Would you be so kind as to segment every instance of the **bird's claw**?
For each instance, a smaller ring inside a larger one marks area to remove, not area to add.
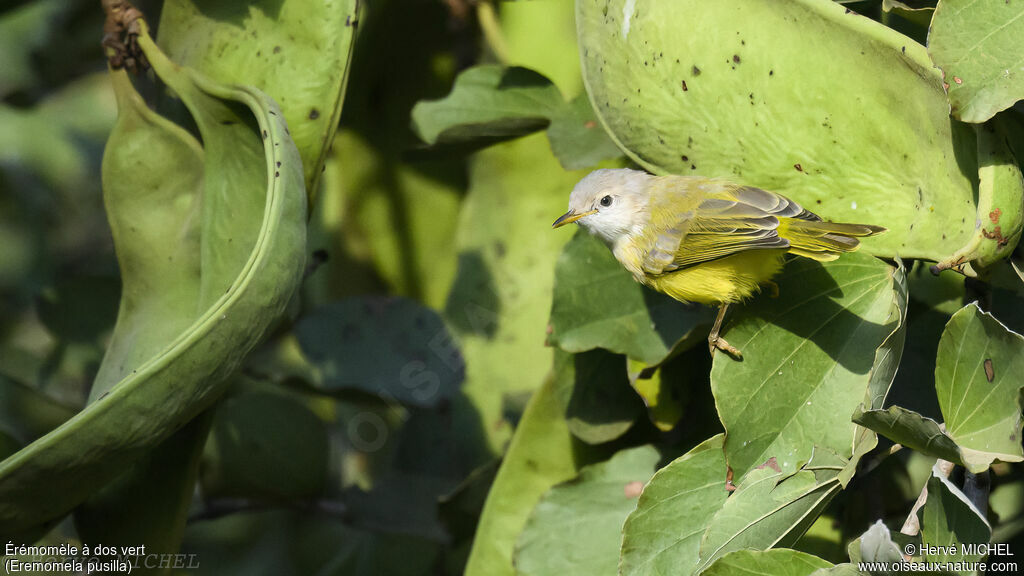
[[[711,355],[714,356],[716,350],[721,350],[729,355],[736,360],[742,360],[742,354],[739,349],[729,344],[725,339],[718,337],[709,337],[708,342]]]

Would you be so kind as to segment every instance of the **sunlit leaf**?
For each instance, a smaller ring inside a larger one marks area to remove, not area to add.
[[[255,0],[243,2],[210,2],[191,0],[169,0],[162,6],[158,43],[177,64],[192,67],[223,83],[254,86],[268,95],[280,106],[292,138],[301,156],[307,192],[313,196],[340,115],[358,17],[358,0],[313,1],[309,0]]]
[[[829,448],[845,458],[850,458],[856,427],[849,418],[864,399],[875,368],[876,351],[899,325],[905,298],[898,298],[897,270],[878,260],[862,254],[848,254],[836,261],[822,264],[801,258],[791,261],[778,279],[779,298],[762,297],[739,310],[723,335],[746,354],[740,363],[723,354],[716,355],[712,372],[712,385],[719,415],[727,432],[726,455],[737,477],[773,457],[783,472],[791,473],[810,457],[813,446]]]
[[[948,91],[952,115],[966,122],[981,123],[1024,97],[1024,73],[1021,69],[1020,39],[1024,34],[1024,7],[1018,2],[972,2],[968,0],[940,0],[933,16],[928,39],[928,50],[937,65],[943,72]]]
[[[752,470],[740,480],[735,491],[711,519],[700,543],[700,555],[696,572],[702,571],[726,554],[737,550],[792,546],[814,521],[831,499],[842,488],[839,476],[841,469],[834,464],[817,464],[812,462],[794,474],[779,473],[775,460],[769,460],[761,467]]]
[[[961,545],[982,544],[989,542],[992,530],[985,518],[970,502],[960,489],[955,486],[947,477],[933,474],[927,485],[928,495],[924,505],[916,512],[919,518],[922,550],[939,549],[940,553],[927,553],[923,555],[927,561],[939,563],[952,563],[956,562],[971,563],[976,562],[986,555],[984,549],[967,554]],[[956,572],[966,575],[975,573],[975,569],[965,568]]]
[[[702,536],[711,519],[724,503],[729,493],[726,489],[726,466],[722,447],[724,438],[720,435],[711,438],[658,471],[644,489],[635,509],[628,517],[623,527],[621,574],[625,576],[666,574],[691,574],[698,563],[698,552]]]
[[[936,390],[948,434],[961,448],[962,459],[968,468],[976,472],[984,471],[995,459],[1012,462],[1024,460],[1021,442],[1021,384],[1020,374],[1024,373],[1024,338],[1006,328],[992,316],[981,311],[976,304],[970,304],[952,316],[940,341],[935,371]]]

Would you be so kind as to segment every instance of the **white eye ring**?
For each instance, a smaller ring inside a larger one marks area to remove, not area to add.
[[[612,198],[609,194],[600,199],[600,205],[603,207],[609,207],[612,203]]]

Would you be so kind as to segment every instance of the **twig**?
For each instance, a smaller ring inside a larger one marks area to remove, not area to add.
[[[145,16],[127,0],[101,0],[106,17],[104,24],[104,34],[101,43],[106,50],[106,54],[111,68],[116,70],[124,68],[136,75],[146,71],[149,67],[149,63],[137,42],[141,29],[139,22]]]

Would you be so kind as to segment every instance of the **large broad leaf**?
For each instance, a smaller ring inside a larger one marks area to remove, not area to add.
[[[267,94],[280,106],[302,161],[307,193],[313,195],[340,116],[358,16],[358,0],[317,1],[313,0],[261,0],[233,1],[169,0],[163,4],[158,40],[170,58],[179,64],[192,67],[223,83],[254,86]]]
[[[206,168],[204,174],[199,145],[187,133],[148,111],[122,71],[113,74],[120,92],[122,115],[109,143],[104,164],[105,197],[124,281],[121,309],[111,344],[94,386],[92,404],[69,421],[0,464],[0,532],[11,538],[39,523],[59,517],[202,411],[222,392],[224,381],[282,311],[298,283],[303,263],[306,211],[301,162],[276,105],[258,90],[220,85],[188,69],[178,68],[164,58],[145,33],[138,39],[158,74],[185,101],[204,139]],[[203,201],[198,203],[197,182],[203,182]]]
[[[439,316],[433,311],[407,299],[364,297],[347,299],[323,306],[304,316],[296,325],[295,334],[304,354],[316,369],[316,385],[328,392],[337,393],[349,390],[358,390],[409,405],[435,407],[450,400],[462,382],[464,374],[464,361],[456,349],[450,349],[451,337]]]
[[[708,308],[682,303],[643,287],[621,266],[603,243],[580,229],[563,251],[556,266],[554,293],[551,311],[549,342],[567,351],[579,352],[601,347],[651,365],[662,362],[679,342],[698,332],[697,327],[711,322]]]
[[[924,505],[917,511],[920,527],[922,550],[937,550],[938,553],[924,553],[925,560],[932,562],[943,563],[962,562],[966,564],[979,561],[984,555],[984,549],[969,554],[962,545],[975,545],[988,543],[991,536],[991,528],[981,512],[975,508],[961,490],[957,487],[945,476],[933,473],[927,484],[927,499]],[[956,571],[961,574],[974,574],[975,570],[966,568]]]
[[[948,91],[952,115],[966,122],[981,123],[1024,98],[1024,72],[1021,68],[1023,63],[1020,47],[1020,39],[1024,34],[1024,7],[1018,2],[973,2],[969,0],[941,0],[937,5],[928,36],[928,50],[937,65],[943,72]]]
[[[515,559],[517,575],[573,575],[614,574],[619,562],[619,549],[623,522],[634,509],[643,487],[655,470],[661,454],[651,445],[617,452],[610,460],[583,468],[577,478],[553,488],[545,495],[534,509],[518,541]]]
[[[813,445],[831,449],[844,458],[851,458],[856,428],[849,418],[865,398],[874,372],[887,367],[889,383],[895,362],[875,367],[876,358],[888,358],[888,354],[878,355],[877,350],[902,323],[905,283],[897,280],[904,272],[869,256],[854,253],[824,264],[800,258],[791,261],[778,281],[780,295],[777,299],[764,296],[739,310],[736,319],[727,326],[724,336],[745,353],[741,363],[723,354],[716,355],[712,371],[712,386],[719,415],[727,432],[726,455],[737,478],[772,457],[784,473],[791,473],[810,457]]]
[[[512,561],[515,543],[527,522],[530,512],[545,492],[558,483],[570,480],[587,461],[588,457],[581,450],[580,442],[574,438],[568,429],[560,403],[556,397],[553,379],[549,379],[532,397],[520,422],[493,484],[482,512],[465,572],[469,576],[514,575]]]
[[[625,576],[671,574],[692,574],[698,563],[698,555],[701,539],[709,522],[725,502],[729,494],[726,488],[726,464],[722,449],[724,436],[718,435],[704,442],[657,472],[644,489],[636,508],[628,517],[623,527],[621,574]]]
[[[652,172],[723,177],[783,193],[830,220],[886,225],[890,233],[863,243],[870,254],[940,259],[963,245],[974,230],[974,139],[970,129],[950,122],[941,78],[921,45],[830,0],[728,0],[713,2],[695,0],[636,3],[632,0],[578,0],[577,19],[585,79],[593,105],[611,135],[634,160]]]
[[[730,576],[747,573],[768,576],[807,576],[814,573],[818,570],[831,568],[832,564],[820,558],[806,553],[788,549],[776,549],[764,551],[739,550],[723,556],[702,573],[709,576]]]
[[[936,391],[948,434],[960,446],[964,464],[974,472],[984,471],[995,459],[1012,462],[1024,461],[1021,443],[1021,399],[1022,382],[1020,376],[1024,371],[1024,338],[1008,329],[992,316],[981,311],[976,304],[970,304],[952,316],[940,341],[935,371]]]

